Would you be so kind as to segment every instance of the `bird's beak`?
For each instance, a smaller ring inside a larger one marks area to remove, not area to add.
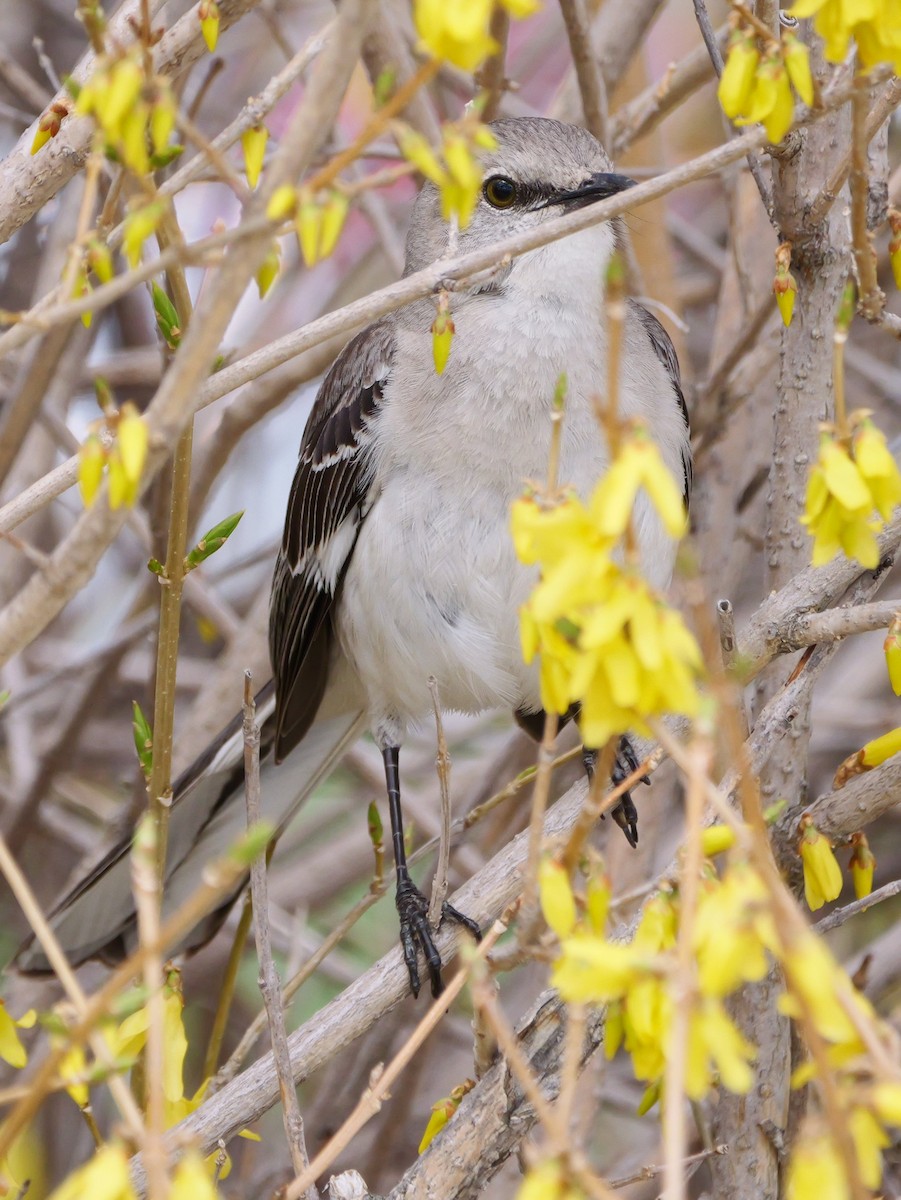
[[[568,209],[577,209],[617,194],[635,185],[635,181],[627,176],[615,173],[603,172],[592,175],[574,190],[557,193],[547,204],[552,205],[561,205]]]

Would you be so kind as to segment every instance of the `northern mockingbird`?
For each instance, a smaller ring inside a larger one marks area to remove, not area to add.
[[[604,468],[608,453],[593,401],[607,384],[603,283],[617,237],[617,223],[610,221],[524,254],[453,296],[454,341],[446,370],[438,376],[432,358],[433,303],[426,298],[374,323],[349,343],[326,375],[305,428],[272,587],[270,645],[275,687],[262,693],[264,814],[280,829],[362,729],[369,728],[384,759],[391,820],[402,944],[414,994],[419,990],[419,952],[424,956],[433,991],[440,990],[440,960],[426,916],[427,903],[409,877],[404,850],[398,759],[408,728],[430,713],[429,676],[436,678],[443,708],[472,713],[508,707],[533,734],[543,727],[537,665],[523,664],[517,613],[537,580],[517,561],[509,533],[509,508],[528,480],[546,475],[550,440],[550,408],[558,378],[565,372],[568,396],[558,476],[586,496]],[[481,195],[470,224],[456,236],[463,253],[630,187],[588,131],[551,120],[522,117],[493,123],[498,148],[485,156]],[[173,911],[195,885],[200,865],[226,849],[244,825],[240,733],[237,721],[177,784],[170,828],[164,911]],[[625,325],[618,405],[622,416],[641,418],[656,438],[666,466],[689,490],[690,458],[688,423],[673,346],[657,319],[632,302]],[[71,961],[119,957],[135,943],[135,921],[126,844],[110,854],[58,908],[53,923]],[[422,268],[449,252],[449,233],[434,186],[426,182],[415,204],[407,240],[406,274]],[[643,566],[651,585],[663,590],[669,583],[676,549],[643,494],[634,520]],[[184,949],[202,945],[222,918],[219,913],[193,932]],[[47,966],[40,952],[29,946],[19,958],[24,970]],[[637,834],[631,801],[619,819],[631,841]],[[448,907],[444,915],[473,924]]]

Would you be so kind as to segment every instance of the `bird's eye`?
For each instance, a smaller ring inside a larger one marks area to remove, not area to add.
[[[505,209],[510,207],[515,201],[517,197],[517,188],[513,181],[506,177],[500,176],[495,176],[486,181],[483,188],[484,195],[489,204],[498,209]]]

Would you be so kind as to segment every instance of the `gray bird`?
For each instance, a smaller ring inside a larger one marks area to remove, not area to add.
[[[434,994],[440,990],[440,959],[427,918],[427,903],[408,875],[404,849],[398,759],[407,731],[431,712],[428,677],[436,678],[443,708],[470,713],[506,706],[534,737],[543,726],[537,666],[522,663],[517,614],[537,578],[516,560],[509,533],[509,513],[526,480],[546,475],[550,437],[550,405],[559,376],[566,373],[568,394],[558,477],[586,496],[605,467],[607,451],[592,397],[604,394],[607,378],[603,286],[619,229],[609,221],[522,255],[476,285],[453,292],[454,341],[446,370],[438,376],[432,358],[433,302],[426,298],[374,323],[349,342],[326,375],[304,431],[272,587],[269,637],[274,681],[261,695],[264,816],[281,829],[359,734],[369,728],[384,759],[391,820],[402,947],[414,994],[419,991],[419,952],[424,956]],[[470,224],[455,236],[459,252],[473,250],[624,190],[632,181],[615,173],[600,143],[583,129],[543,118],[495,121],[496,149],[485,156],[481,195]],[[170,827],[163,915],[173,912],[194,888],[202,865],[224,852],[245,826],[240,728],[237,720],[176,784]],[[618,405],[622,416],[641,418],[652,431],[668,469],[690,489],[689,426],[674,348],[657,319],[631,301],[625,326]],[[52,922],[71,962],[120,959],[137,941],[127,842],[112,852],[57,908]],[[436,189],[426,182],[415,204],[407,240],[405,274],[415,272],[453,250]],[[644,572],[656,588],[669,585],[676,549],[644,494],[638,500],[635,524]],[[196,928],[180,949],[193,950],[209,939],[224,915],[221,910]],[[617,818],[633,845],[637,834],[635,805],[626,796]],[[26,971],[47,969],[41,951],[29,944],[17,962]],[[635,765],[625,736],[615,779]],[[444,914],[477,930],[468,919],[446,905]]]

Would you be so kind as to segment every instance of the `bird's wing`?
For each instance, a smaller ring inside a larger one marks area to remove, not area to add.
[[[332,608],[360,528],[372,502],[372,422],[377,413],[390,372],[395,346],[393,324],[388,319],[370,326],[349,343],[324,379],[305,430],[288,505],[283,539],[274,574],[270,614],[270,651],[276,686],[275,758],[281,761],[302,738],[315,717],[325,689],[333,639]]]
[[[656,317],[639,303],[632,301],[630,307],[642,326],[658,359],[668,374],[672,384],[676,400],[684,417],[687,433],[690,428],[689,416],[682,388],[680,367],[674,346],[664,327]],[[692,484],[692,462],[690,446],[687,440],[682,452],[683,475],[683,496],[687,510]]]

